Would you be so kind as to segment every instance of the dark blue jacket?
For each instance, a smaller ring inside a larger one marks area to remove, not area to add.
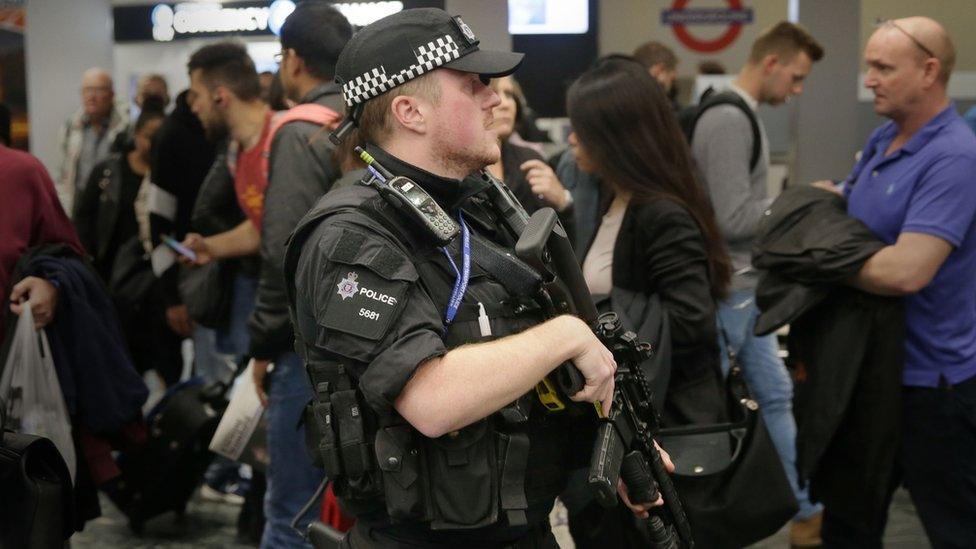
[[[39,254],[28,260],[20,277],[38,276],[49,280],[59,288],[58,303],[53,322],[46,328],[60,384],[70,415],[95,434],[117,432],[123,424],[137,418],[149,391],[129,359],[114,308],[103,285],[90,267],[76,256]]]

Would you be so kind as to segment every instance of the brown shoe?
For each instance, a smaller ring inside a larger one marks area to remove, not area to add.
[[[820,547],[822,543],[821,535],[822,513],[818,513],[805,520],[791,522],[790,535],[791,546],[795,548],[803,548]]]

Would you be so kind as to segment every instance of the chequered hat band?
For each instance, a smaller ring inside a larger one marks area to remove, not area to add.
[[[417,62],[394,74],[387,74],[385,67],[381,65],[343,84],[342,89],[345,102],[350,107],[360,104],[421,75],[456,59],[460,56],[460,49],[451,35],[445,35],[418,48],[415,52]]]

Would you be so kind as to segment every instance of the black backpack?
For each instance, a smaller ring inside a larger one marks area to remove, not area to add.
[[[695,128],[701,116],[708,110],[713,107],[726,104],[736,106],[747,116],[752,130],[753,140],[753,146],[750,161],[750,172],[754,170],[760,159],[762,146],[760,129],[756,114],[738,93],[730,90],[717,92],[710,86],[702,95],[698,104],[683,108],[678,114],[679,123],[690,147]]]

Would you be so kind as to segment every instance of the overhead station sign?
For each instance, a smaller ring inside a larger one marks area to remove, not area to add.
[[[294,11],[296,3],[292,0],[216,2],[168,2],[145,6],[120,6],[113,9],[115,42],[147,41],[166,42],[176,40],[203,37],[240,36],[273,36],[278,34],[285,19]],[[377,2],[338,2],[333,5],[348,18],[353,25],[364,26],[378,19],[402,10],[405,6],[403,1],[381,1]]]
[[[679,42],[687,48],[700,53],[714,53],[723,50],[731,45],[741,33],[743,24],[751,24],[754,19],[753,8],[744,7],[741,0],[725,0],[726,8],[705,7],[697,8],[689,8],[690,0],[674,0],[671,8],[662,10],[661,21],[663,25],[670,26]],[[701,38],[697,33],[693,33],[689,27],[725,27],[719,36],[712,38]]]
[[[172,41],[176,36],[203,34],[221,33],[272,32],[276,35],[282,21],[295,9],[295,4],[290,0],[277,0],[269,6],[261,7],[225,7],[220,4],[185,3],[173,5],[159,4],[154,7],[151,13],[152,31],[153,39],[157,41]],[[273,15],[278,25],[273,30],[269,25]]]

